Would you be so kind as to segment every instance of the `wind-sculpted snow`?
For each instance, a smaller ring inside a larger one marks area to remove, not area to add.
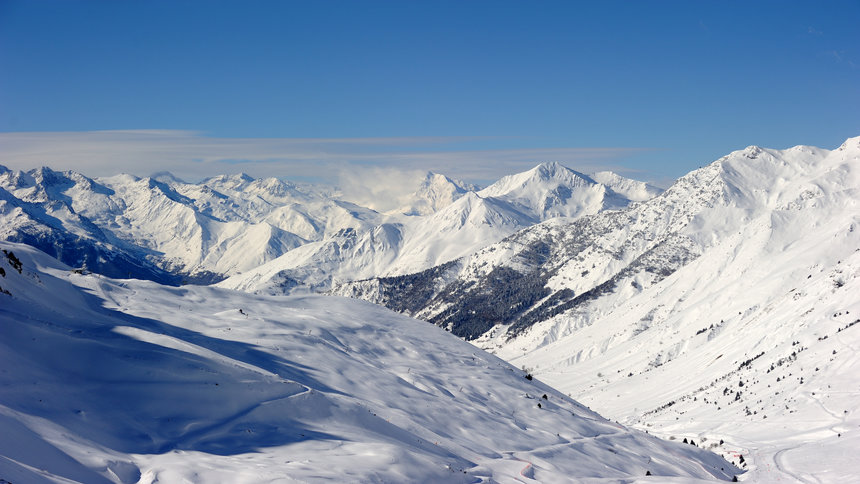
[[[360,301],[323,296],[268,297],[198,286],[175,288],[144,281],[116,281],[93,274],[78,274],[28,246],[0,242],[0,325],[4,332],[0,344],[0,478],[10,482],[226,482],[338,481],[343,482],[505,482],[526,479],[542,482],[612,482],[645,478],[646,473],[677,483],[730,478],[740,471],[715,455],[689,445],[663,441],[612,423],[517,369],[435,327]]]

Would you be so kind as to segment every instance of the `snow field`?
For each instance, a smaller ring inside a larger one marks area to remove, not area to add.
[[[78,275],[30,247],[4,243],[23,262],[21,275],[3,259],[2,295],[0,356],[6,363],[0,373],[0,426],[5,437],[0,458],[0,477],[25,482],[303,482],[327,479],[366,482],[525,482],[610,481],[652,475],[696,480],[728,479],[738,471],[716,456],[693,447],[664,441],[614,424],[536,380],[527,380],[521,371],[435,327],[359,301],[323,296],[265,297],[208,287],[168,287],[145,281],[117,281],[94,275]]]

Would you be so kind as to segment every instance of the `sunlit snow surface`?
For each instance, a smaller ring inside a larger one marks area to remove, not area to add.
[[[11,257],[0,251],[0,287],[10,294],[0,294],[0,477],[10,482],[208,482],[243,483],[333,480],[343,482],[677,482],[732,478],[739,470],[698,447],[660,440],[608,421],[506,363],[434,327],[363,302],[333,297],[262,297],[208,287],[172,288],[142,281],[116,281],[90,274],[77,274],[26,245],[1,244],[22,262],[20,275]]]
[[[804,146],[778,151],[752,147],[734,153],[682,179],[664,195],[633,210],[635,221],[645,219],[650,206],[681,193],[690,201],[704,200],[696,192],[717,194],[678,232],[694,241],[698,258],[651,286],[644,277],[620,280],[615,291],[578,311],[539,323],[525,334],[496,348],[497,354],[516,365],[527,367],[543,380],[607,416],[665,437],[690,438],[737,461],[742,455],[750,472],[740,479],[758,482],[857,482],[860,478],[860,397],[860,138],[851,138],[833,152]],[[569,274],[574,281],[579,269],[571,259]]]
[[[614,420],[670,438],[692,440],[741,463],[750,471],[739,479],[762,482],[860,482],[860,466],[851,459],[860,453],[860,363],[856,353],[860,343],[860,139],[856,136],[832,151],[803,145],[779,151],[753,146],[734,152],[682,177],[663,193],[650,199],[636,186],[615,188],[634,200],[639,192],[645,200],[626,208],[570,220],[558,219],[534,225],[453,264],[407,278],[358,281],[340,286],[335,292],[377,302],[447,327],[516,366],[526,368],[541,379]],[[613,177],[597,174],[604,183]]]

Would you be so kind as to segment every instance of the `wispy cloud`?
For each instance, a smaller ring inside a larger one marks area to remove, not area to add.
[[[330,138],[228,138],[209,137],[193,131],[167,130],[117,130],[85,132],[22,132],[0,133],[0,163],[14,169],[28,169],[45,165],[57,170],[75,170],[90,176],[106,176],[122,173],[146,176],[156,172],[169,171],[181,178],[191,181],[218,174],[244,172],[256,177],[271,176],[292,179],[306,179],[335,183],[351,172],[375,173],[377,177],[385,170],[395,170],[406,173],[393,178],[414,180],[417,172],[432,171],[467,180],[494,180],[504,175],[522,171],[544,161],[557,161],[584,172],[621,168],[622,160],[647,149],[641,148],[525,148],[511,149],[461,149],[465,146],[492,144],[492,138],[456,137]]]
[[[379,167],[367,167],[360,170],[353,169],[340,171],[337,184],[344,198],[351,201],[378,211],[384,212],[404,207],[413,193],[418,189],[427,173],[419,170],[399,169],[391,169]]]
[[[518,149],[476,150],[390,154],[390,159],[405,168],[430,170],[450,175],[466,180],[485,180],[496,179],[502,176],[523,171],[543,162],[557,161],[571,168],[587,173],[604,170],[621,170],[629,172],[630,170],[621,166],[620,161],[634,154],[651,150],[643,148],[529,148]]]
[[[856,68],[856,64],[851,59],[846,56],[846,51],[842,50],[833,50],[825,52],[825,55],[833,60],[835,63],[849,66],[851,68]]]

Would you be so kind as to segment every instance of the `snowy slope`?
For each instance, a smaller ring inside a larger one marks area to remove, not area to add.
[[[632,201],[640,202],[646,201],[659,195],[663,190],[647,183],[623,177],[611,171],[603,171],[592,174],[591,178],[598,183],[605,185],[613,191]]]
[[[217,286],[223,288],[274,295],[288,293],[298,288],[323,292],[338,282],[370,277],[387,272],[395,261],[402,244],[402,225],[385,223],[365,230],[344,229],[317,242],[308,243],[258,267],[219,282]]]
[[[320,187],[297,184],[272,178],[255,179],[245,174],[223,175],[207,179],[197,185],[185,186],[185,190],[193,191],[199,186],[205,187],[227,196],[231,203],[225,208],[222,203],[217,206],[217,216],[223,220],[248,220],[254,223],[265,222],[297,235],[309,241],[319,240],[326,235],[348,228],[359,229],[373,226],[386,219],[372,210],[341,199],[334,191]],[[217,204],[211,203],[208,208],[215,211]],[[193,198],[205,200],[204,196]]]
[[[369,299],[440,324],[519,366],[528,368],[552,385],[625,422],[664,434],[725,443],[721,452],[740,452],[754,469],[755,480],[855,481],[860,471],[846,456],[856,454],[860,408],[856,348],[860,348],[860,325],[853,325],[860,314],[860,138],[851,138],[834,151],[802,146],[780,151],[751,147],[731,154],[680,179],[662,195],[622,211],[606,212],[569,223],[545,223],[526,230],[458,262],[408,277],[360,282],[342,287],[340,293]]]
[[[203,287],[172,288],[145,281],[120,281],[74,272],[29,246],[0,243],[0,323],[4,336],[0,341],[0,434],[0,478],[13,482],[208,482],[301,482],[327,480],[366,482],[686,482],[729,478],[739,471],[715,455],[694,446],[660,440],[610,422],[509,365],[435,327],[359,301],[321,296],[273,298]]]
[[[568,329],[577,322],[549,322],[533,330],[567,333],[546,346],[523,355],[511,346],[499,352],[517,364],[535,368],[535,373],[563,391],[576,391],[578,398],[617,418],[661,433],[729,441],[754,469],[750,479],[766,481],[789,480],[845,483],[859,478],[860,469],[851,458],[860,444],[860,379],[860,360],[856,351],[860,346],[860,187],[860,138],[853,138],[829,154],[803,147],[777,153],[751,149],[722,160],[722,176],[734,197],[694,220],[685,230],[691,237],[733,228],[694,261],[656,285],[609,307],[596,305],[599,315],[584,328]],[[527,347],[528,335],[513,344]],[[738,218],[743,222],[735,225],[725,221]]]
[[[478,193],[471,192],[445,208],[421,220],[416,220],[409,226],[400,256],[386,272],[374,274],[358,275],[352,280],[382,275],[392,275],[412,273],[453,260],[499,240],[521,228],[529,226],[540,221],[529,214],[524,213],[516,207],[502,199],[482,196]]]

